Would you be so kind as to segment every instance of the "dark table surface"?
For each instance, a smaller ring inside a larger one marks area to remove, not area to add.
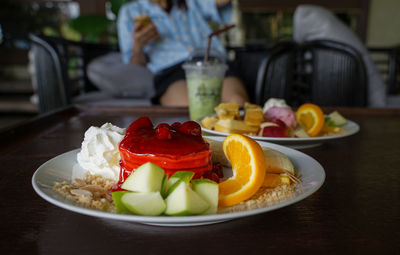
[[[303,254],[307,252],[322,254],[400,254],[400,109],[360,109],[338,108],[342,114],[360,125],[360,131],[353,136],[328,142],[318,147],[300,150],[316,159],[325,168],[326,180],[322,187],[311,196],[295,204],[267,213],[212,225],[192,227],[159,227],[101,219],[68,211],[46,202],[35,193],[31,184],[32,175],[41,164],[60,154],[80,147],[84,133],[91,125],[99,126],[106,122],[125,128],[138,117],[145,115],[150,116],[154,123],[188,120],[186,108],[93,108],[75,106],[25,123],[0,133],[0,187],[1,191],[0,230],[0,254],[295,254]]]

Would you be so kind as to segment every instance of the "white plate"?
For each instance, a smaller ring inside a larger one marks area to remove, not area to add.
[[[189,226],[211,224],[235,219],[263,213],[281,208],[292,204],[306,198],[319,189],[325,179],[325,173],[323,167],[315,160],[309,156],[296,150],[274,144],[263,142],[259,142],[262,147],[268,147],[280,151],[288,156],[292,161],[301,177],[301,183],[293,196],[283,201],[278,202],[272,205],[257,209],[240,212],[229,213],[210,215],[172,217],[170,216],[148,216],[126,215],[104,212],[78,206],[71,201],[67,200],[52,190],[55,181],[60,182],[64,181],[71,182],[73,168],[79,166],[76,160],[76,156],[80,149],[73,150],[60,155],[46,162],[37,169],[32,178],[32,185],[37,194],[49,202],[55,205],[68,210],[86,215],[129,222],[135,222],[152,225],[167,226]],[[222,141],[225,137],[207,137],[207,139],[212,139]]]
[[[342,138],[356,134],[360,129],[359,125],[353,121],[347,120],[347,122],[342,128],[344,132],[336,135],[316,137],[303,138],[287,137],[289,138],[281,137],[271,137],[249,136],[252,138],[259,141],[263,141],[270,142],[286,146],[293,148],[298,149],[308,148],[318,146],[325,142]],[[230,133],[221,132],[204,128],[203,126],[202,130],[207,134],[222,136],[226,136]]]

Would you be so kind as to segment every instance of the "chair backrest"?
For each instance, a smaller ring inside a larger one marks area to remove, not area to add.
[[[58,53],[53,46],[38,36],[30,34],[30,38],[32,42],[32,47],[34,66],[34,77],[37,88],[37,92],[39,99],[39,108],[41,114],[70,104],[70,100],[66,77],[64,65],[62,64]]]
[[[255,91],[255,103],[261,105],[269,98],[280,98],[285,99],[289,104],[291,96],[291,82],[294,69],[296,45],[294,43],[287,42],[281,43],[274,47],[270,53],[262,60],[258,70]]]
[[[228,52],[231,53],[233,52],[234,56],[233,64],[236,72],[238,76],[243,82],[249,95],[250,102],[254,102],[256,98],[256,84],[258,68],[260,64],[263,60],[270,52],[271,48],[263,45],[250,45],[252,46],[236,47],[232,47],[228,48]]]
[[[60,38],[50,37],[39,35],[30,34],[30,38],[32,42],[32,48],[34,56],[34,65],[36,81],[39,99],[40,110],[41,114],[67,105],[71,103],[71,98],[77,95],[86,93],[90,91],[97,90],[95,86],[89,80],[87,74],[87,65],[96,57],[118,50],[118,46],[116,45],[87,43],[70,41]]]
[[[311,66],[311,101],[322,106],[338,106],[363,107],[367,105],[367,82],[365,65],[360,54],[351,46],[338,42],[323,40],[317,40],[301,45],[300,54],[304,55],[304,63],[303,71],[307,71],[307,66]],[[307,54],[310,54],[311,59],[307,60]]]
[[[258,104],[263,104],[269,97],[276,97],[285,99],[288,104],[295,107],[307,102],[315,103],[321,106],[366,106],[367,100],[367,81],[365,67],[360,54],[353,48],[345,44],[332,41],[322,40],[318,40],[299,45],[284,43],[278,44],[273,54],[265,59],[259,70],[259,77],[257,85]]]

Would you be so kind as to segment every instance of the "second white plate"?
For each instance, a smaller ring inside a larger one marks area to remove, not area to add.
[[[296,149],[300,149],[313,147],[318,146],[327,141],[340,139],[346,137],[356,134],[360,129],[359,125],[352,121],[348,120],[346,125],[341,128],[345,131],[344,132],[336,135],[315,137],[304,138],[286,137],[271,137],[249,136],[255,140],[269,142],[290,147]],[[221,132],[209,129],[207,129],[202,126],[202,129],[205,135],[210,135],[227,136],[231,134],[229,133]]]

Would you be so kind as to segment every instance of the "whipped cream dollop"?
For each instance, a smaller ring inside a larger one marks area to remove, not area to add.
[[[275,107],[282,107],[291,108],[285,103],[287,102],[283,99],[271,98],[267,101],[266,101],[263,107],[263,113],[266,113],[270,108]]]
[[[119,144],[124,137],[126,129],[118,127],[110,123],[106,123],[99,127],[91,127],[85,132],[84,139],[82,143],[81,150],[77,155],[77,160],[79,164],[84,170],[89,171],[93,175],[100,175],[105,178],[109,178],[117,181],[119,177],[120,169],[119,163],[120,159]]]

